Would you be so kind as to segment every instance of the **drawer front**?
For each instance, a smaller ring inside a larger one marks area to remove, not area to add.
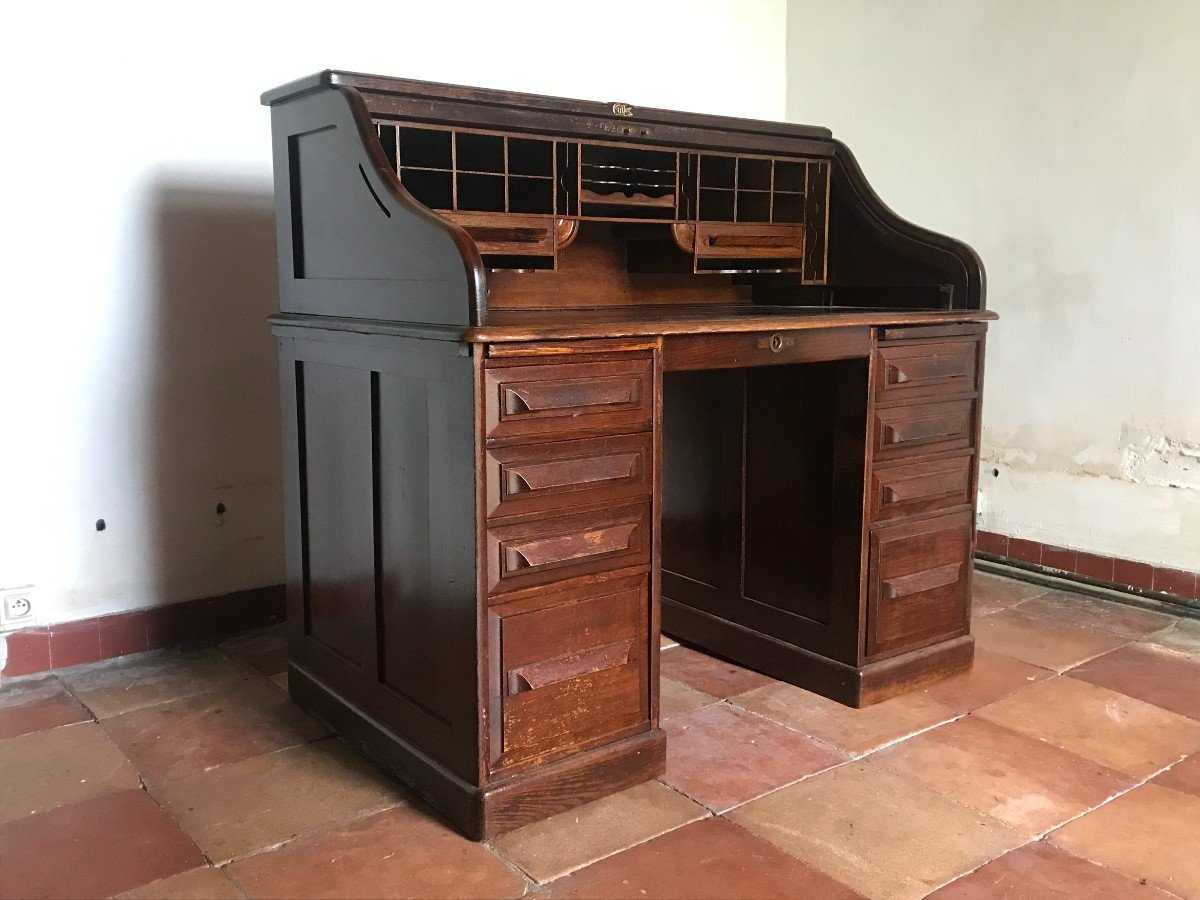
[[[715,258],[758,259],[795,259],[804,257],[804,228],[798,225],[775,225],[744,223],[720,223],[704,222],[696,227],[695,254],[698,259]]]
[[[905,406],[876,408],[873,426],[873,445],[876,459],[888,459],[921,453],[945,451],[970,447],[974,440],[974,413],[976,404],[972,399]]]
[[[872,474],[871,517],[874,522],[929,512],[949,507],[971,503],[972,472],[975,464],[974,457],[959,457],[951,459],[918,462],[875,469]]]
[[[527,365],[496,365],[485,369],[486,434],[489,441],[508,438],[565,435],[594,431],[622,432],[648,430],[652,422],[653,398],[652,358],[648,353],[625,358],[582,363]]]
[[[489,528],[487,532],[487,575],[489,592],[494,594],[627,566],[648,564],[650,557],[650,504],[644,500],[634,504],[596,509],[581,513]]]
[[[539,758],[543,761],[583,750],[618,732],[627,732],[649,722],[649,695],[647,646],[649,622],[646,582],[639,587],[515,615],[499,613],[500,667],[497,684],[502,714],[499,745],[492,748],[493,769]]]
[[[973,392],[977,386],[979,340],[965,340],[911,345],[879,346],[876,370],[875,396],[878,402],[915,397],[921,397]]]
[[[676,371],[801,363],[869,356],[871,351],[870,330],[867,326],[824,329],[798,329],[787,331],[692,335],[667,335],[663,343],[663,367],[665,371]]]
[[[972,515],[970,511],[923,521],[882,527],[872,533],[870,544],[870,573],[866,652],[868,656],[899,653],[965,633],[968,627],[972,529]]]
[[[490,448],[486,451],[487,487],[487,516],[494,517],[548,511],[586,504],[648,495],[652,488],[652,434],[646,432],[632,435]]]

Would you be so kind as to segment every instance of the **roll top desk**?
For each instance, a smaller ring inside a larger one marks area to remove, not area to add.
[[[484,838],[661,774],[666,754],[658,707],[659,628],[689,644],[849,705],[863,706],[970,667],[969,607],[986,309],[983,269],[969,246],[899,220],[870,189],[851,153],[824,128],[671,112],[327,71],[264,94],[272,113],[281,310],[271,321],[279,346],[283,400],[290,693],[358,747],[397,773],[471,837]]]

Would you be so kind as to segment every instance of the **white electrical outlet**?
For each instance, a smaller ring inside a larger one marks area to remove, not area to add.
[[[33,586],[28,586],[0,589],[0,630],[9,630],[37,623],[33,599]]]

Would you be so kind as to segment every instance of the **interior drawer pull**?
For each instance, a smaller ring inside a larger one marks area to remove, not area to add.
[[[793,247],[795,242],[790,235],[766,232],[761,233],[711,234],[706,237],[707,246],[736,247]]]
[[[633,644],[633,638],[514,668],[508,672],[507,694],[512,696],[577,677],[588,675],[627,664]]]
[[[547,230],[542,228],[517,227],[479,226],[466,226],[466,231],[476,241],[499,243],[540,243],[547,240],[548,234]]]
[[[587,557],[622,551],[629,549],[634,531],[639,527],[637,523],[624,523],[614,526],[578,533],[533,540],[514,546],[505,547],[505,570],[511,572],[526,568],[539,567]]]
[[[638,475],[639,453],[624,453],[587,459],[572,459],[530,463],[526,465],[505,467],[506,483],[506,496],[512,496],[535,490],[543,490],[633,477]]]
[[[599,379],[590,381],[530,383],[518,386],[511,386],[504,389],[504,408],[507,415],[553,410],[572,407],[593,407],[636,403],[638,399],[639,380],[632,379]]]
[[[883,592],[886,599],[896,599],[913,594],[954,584],[959,580],[963,563],[959,562],[883,581]]]

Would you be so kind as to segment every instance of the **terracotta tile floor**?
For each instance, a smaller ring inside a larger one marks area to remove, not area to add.
[[[975,605],[976,663],[972,672],[858,712],[664,640],[661,702],[670,755],[664,777],[480,845],[463,839],[395,781],[353,752],[287,699],[282,631],[273,628],[202,650],[143,654],[0,684],[0,897],[747,897],[1163,898],[1200,896],[1200,624],[979,573]]]

